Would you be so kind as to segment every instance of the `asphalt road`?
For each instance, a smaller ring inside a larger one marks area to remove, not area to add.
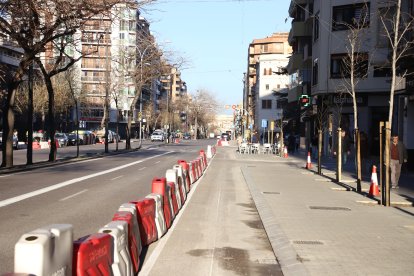
[[[151,182],[153,178],[165,176],[165,171],[175,165],[179,159],[194,160],[199,154],[200,149],[206,149],[207,145],[215,142],[211,140],[190,141],[186,140],[178,144],[166,144],[154,143],[146,144],[142,150],[53,166],[9,174],[0,175],[0,229],[1,233],[0,240],[0,274],[13,271],[14,246],[22,234],[29,232],[38,228],[57,223],[66,223],[74,225],[74,239],[93,233],[112,220],[113,215],[122,203],[140,199],[151,193]],[[25,150],[18,150],[18,154],[25,155]],[[70,147],[65,150],[76,149],[76,147]]]

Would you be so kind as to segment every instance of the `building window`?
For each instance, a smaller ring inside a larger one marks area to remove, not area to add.
[[[332,28],[333,31],[345,30],[351,28],[364,27],[368,27],[370,18],[369,11],[370,7],[369,3],[359,3],[357,4],[345,5],[341,6],[337,6],[333,7]]]
[[[319,12],[315,15],[314,19],[314,23],[313,36],[313,40],[316,41],[319,37]],[[311,48],[310,46],[309,48]]]
[[[351,66],[349,56],[346,54],[335,54],[331,56],[331,78],[349,78],[351,73]],[[366,77],[368,68],[368,55],[364,53],[358,53],[354,55],[354,77],[358,78],[362,78]]]
[[[268,44],[264,44],[262,45],[261,46],[261,52],[263,53],[267,53],[268,51]]]
[[[269,90],[269,84],[266,84],[266,90]]]
[[[319,60],[315,59],[313,64],[312,71],[312,83],[313,85],[317,85],[318,83],[318,61]]]
[[[272,107],[272,100],[262,100],[262,109],[271,109]]]

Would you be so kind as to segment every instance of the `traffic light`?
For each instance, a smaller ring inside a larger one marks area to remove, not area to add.
[[[306,107],[310,105],[310,97],[307,95],[301,95],[299,99],[299,104],[300,102],[301,107]]]

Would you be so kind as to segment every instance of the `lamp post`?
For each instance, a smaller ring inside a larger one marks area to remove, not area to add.
[[[141,53],[141,50],[138,48],[136,48],[140,56],[140,87],[139,85],[140,91],[139,90],[140,95],[139,100],[140,101],[139,108],[139,144],[138,148],[141,148],[142,144],[142,135],[143,137],[142,128],[142,97],[143,77],[143,64],[144,66],[143,60],[146,53],[148,49],[156,44],[156,42],[154,42],[147,45]],[[145,63],[145,65],[150,65],[149,63]]]

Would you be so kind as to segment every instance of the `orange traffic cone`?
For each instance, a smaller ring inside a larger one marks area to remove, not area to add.
[[[311,169],[312,167],[311,158],[310,151],[308,151],[307,161],[306,165],[306,169]]]
[[[288,158],[288,153],[286,145],[284,148],[284,153],[283,157],[286,158]]]
[[[369,191],[369,195],[372,196],[378,196],[380,194],[378,186],[377,174],[376,170],[376,166],[373,166],[371,180],[371,185]]]

